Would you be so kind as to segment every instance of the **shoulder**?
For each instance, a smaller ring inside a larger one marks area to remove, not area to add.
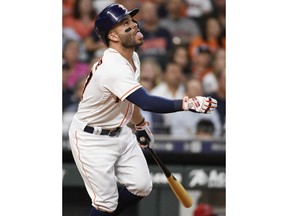
[[[102,60],[101,67],[98,68],[100,69],[98,70],[103,71],[102,76],[106,76],[111,77],[109,76],[114,76],[119,78],[119,73],[123,74],[122,75],[126,74],[130,74],[131,70],[128,63],[116,50],[110,49],[108,48],[104,53]]]
[[[125,64],[125,62],[122,56],[116,50],[109,48],[104,51],[104,52],[102,60],[102,64],[111,67],[121,67],[121,65]]]

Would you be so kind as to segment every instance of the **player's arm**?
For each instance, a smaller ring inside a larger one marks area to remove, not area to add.
[[[135,125],[135,130],[136,130],[135,134],[138,142],[143,148],[148,147],[152,148],[154,143],[154,137],[148,126],[149,126],[149,122],[146,122],[145,119],[141,113],[140,109],[136,104],[134,107],[134,111],[132,116],[131,123]]]
[[[151,95],[142,87],[131,93],[127,98],[127,100],[141,108],[143,110],[158,113],[170,113],[180,111],[190,111],[200,113],[209,113],[214,110],[217,106],[217,101],[210,97],[203,97],[199,96],[192,98],[185,97],[182,99],[177,99],[173,100],[162,97]]]
[[[134,107],[134,111],[132,116],[131,123],[138,126],[142,126],[145,125],[146,122],[138,106],[136,104]]]

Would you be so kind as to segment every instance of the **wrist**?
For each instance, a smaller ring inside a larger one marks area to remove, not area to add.
[[[136,128],[138,126],[142,126],[146,124],[144,116],[143,118],[139,123],[135,124]]]
[[[176,112],[179,111],[183,111],[184,110],[183,107],[183,99],[177,99],[175,100],[174,101],[174,108]]]

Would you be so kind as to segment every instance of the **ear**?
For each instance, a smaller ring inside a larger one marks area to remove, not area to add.
[[[114,41],[115,42],[119,41],[119,37],[118,36],[115,32],[110,32],[112,33],[109,33],[108,37],[110,41]]]

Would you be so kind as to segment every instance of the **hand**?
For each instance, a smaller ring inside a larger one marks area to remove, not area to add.
[[[146,122],[146,124],[142,126],[135,126],[136,131],[135,133],[137,140],[142,148],[148,148],[146,147],[152,148],[154,143],[154,137],[148,126],[148,122]]]
[[[193,112],[209,114],[212,111],[217,107],[217,100],[213,99],[214,98],[208,97],[197,96],[194,98],[188,98],[186,95],[183,99],[183,109],[188,111],[188,110]]]

